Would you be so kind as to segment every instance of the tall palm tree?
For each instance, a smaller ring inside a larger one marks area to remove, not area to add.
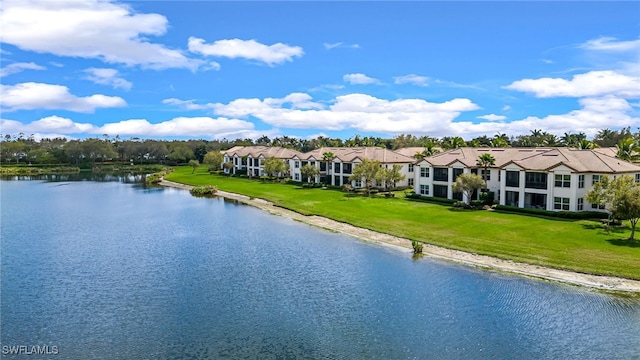
[[[495,160],[496,160],[494,156],[488,153],[483,153],[483,154],[479,156],[476,165],[482,167],[484,170],[482,177],[485,183],[485,189],[489,188],[487,182],[486,177],[487,171],[489,166],[495,166]]]
[[[335,158],[335,154],[332,152],[325,152],[321,155],[323,155],[323,159],[326,163],[325,178],[327,185],[331,183],[329,174],[331,172],[329,171],[330,167],[330,162]]]

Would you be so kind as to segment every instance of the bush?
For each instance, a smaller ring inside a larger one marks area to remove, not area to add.
[[[496,211],[525,214],[532,215],[550,217],[570,219],[607,219],[609,216],[609,214],[604,212],[588,211],[574,212],[562,211],[558,212],[540,209],[528,208],[521,208],[512,206],[498,205],[494,207]]]
[[[495,197],[495,193],[491,191],[487,191],[485,192],[481,192],[480,197],[480,199],[484,205],[493,205]]]
[[[208,185],[204,186],[199,186],[193,187],[190,191],[190,193],[194,196],[202,197],[206,197],[213,196],[217,191],[217,187],[211,185]]]
[[[412,242],[412,246],[414,251],[414,254],[418,254],[423,252],[423,244],[417,241],[413,240]]]
[[[407,197],[411,199],[413,201],[419,201],[430,202],[449,205],[453,205],[457,200],[435,197],[421,196],[423,195],[412,193],[414,194],[409,194]]]
[[[344,185],[343,186],[343,190],[349,192],[353,191],[353,188],[351,184],[346,184]]]

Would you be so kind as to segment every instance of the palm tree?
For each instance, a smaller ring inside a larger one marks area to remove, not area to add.
[[[616,157],[622,160],[628,161],[632,161],[637,159],[640,151],[640,147],[632,137],[628,137],[619,141],[616,145],[616,151],[617,149]]]
[[[485,183],[485,188],[488,188],[486,177],[487,171],[489,166],[495,166],[495,160],[496,160],[494,156],[488,153],[483,153],[483,154],[479,156],[476,165],[482,167],[483,167],[484,171],[482,175],[482,177]]]
[[[580,150],[589,150],[594,149],[599,147],[598,145],[593,142],[588,140],[586,138],[580,140],[574,144],[575,147]]]
[[[323,155],[323,159],[326,163],[325,178],[327,185],[331,183],[329,175],[330,163],[335,157],[335,154],[332,152],[325,152],[321,155]]]
[[[454,149],[466,146],[466,142],[461,137],[457,136],[455,137],[443,137],[441,143],[442,148],[445,149]]]

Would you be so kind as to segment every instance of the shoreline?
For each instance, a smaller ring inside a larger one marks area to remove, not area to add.
[[[581,273],[500,259],[488,256],[459,251],[423,243],[423,255],[482,268],[495,270],[537,278],[608,291],[640,293],[640,281],[630,279]],[[314,215],[308,216],[277,206],[268,201],[243,195],[218,190],[215,196],[236,200],[241,203],[253,206],[273,214],[290,218],[312,226],[358,238],[364,241],[385,245],[412,252],[411,240],[373,231],[319,216]],[[182,184],[161,179],[159,185],[189,190],[192,186]]]

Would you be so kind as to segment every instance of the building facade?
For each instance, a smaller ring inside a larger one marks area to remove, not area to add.
[[[458,175],[465,173],[475,173],[485,177],[488,190],[494,192],[495,199],[502,205],[516,206],[523,208],[536,208],[557,211],[605,210],[597,204],[589,204],[585,199],[586,194],[603,176],[616,177],[622,175],[630,175],[640,183],[640,166],[613,157],[611,149],[580,150],[568,148],[460,148],[446,151],[424,159],[417,163],[414,191],[421,195],[464,200],[460,194],[453,192],[452,187]],[[495,164],[489,167],[485,173],[483,168],[477,164],[478,158],[485,153],[490,153],[495,159]],[[474,194],[471,198],[476,199],[478,194]]]

